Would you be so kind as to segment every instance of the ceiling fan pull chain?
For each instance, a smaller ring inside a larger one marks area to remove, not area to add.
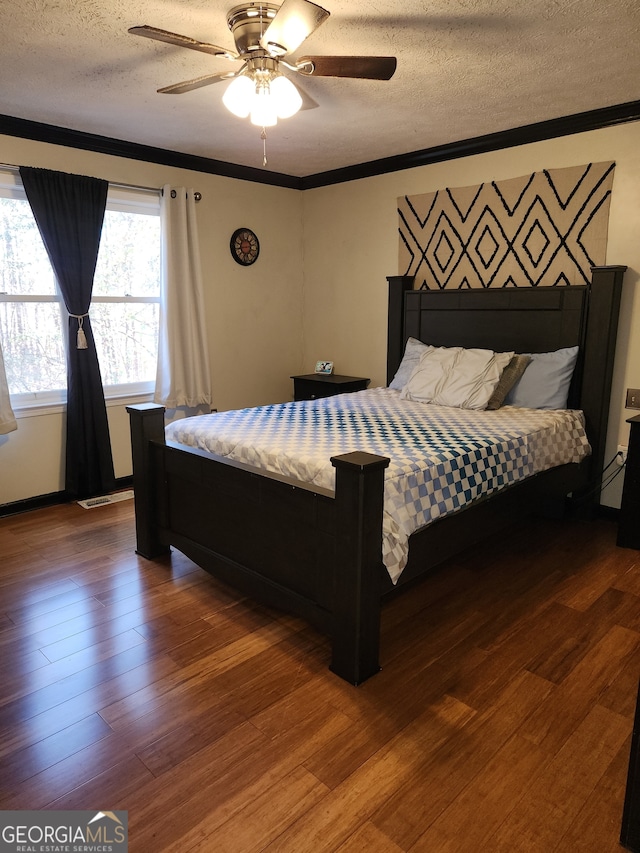
[[[263,141],[263,161],[262,163],[263,167],[267,167],[267,162],[266,141],[267,137],[266,128],[262,127],[261,138]]]

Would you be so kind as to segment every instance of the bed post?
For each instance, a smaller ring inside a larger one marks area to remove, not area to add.
[[[414,276],[387,276],[388,288],[388,321],[387,344],[387,385],[391,382],[399,366],[403,356],[406,342],[404,338],[404,297],[405,291],[414,289]]]
[[[333,614],[331,671],[356,686],[379,671],[380,609],[380,586],[383,568],[382,559],[382,520],[385,470],[390,463],[388,458],[357,451],[330,458],[336,470],[335,498],[336,504],[337,532]]]
[[[585,414],[587,432],[592,448],[589,491],[591,507],[597,507],[600,500],[599,478],[604,467],[608,417],[611,400],[612,380],[616,343],[616,335],[625,266],[592,267],[592,282],[589,293],[588,311],[584,345],[584,357],[582,378],[581,407]]]
[[[156,476],[152,462],[150,440],[164,445],[164,407],[151,403],[142,403],[126,407],[130,417],[136,527],[136,553],[150,559],[168,553],[170,549],[159,541],[156,513]]]

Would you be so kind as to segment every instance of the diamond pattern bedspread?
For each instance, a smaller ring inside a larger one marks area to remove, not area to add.
[[[496,411],[472,411],[400,400],[400,392],[385,388],[373,389],[311,401],[271,405],[189,418],[171,423],[166,430],[166,438],[325,488],[334,489],[335,470],[329,461],[331,456],[360,449],[392,459],[386,472],[383,532],[383,560],[395,584],[408,558],[408,537],[418,529],[483,494],[488,494],[555,465],[579,461],[590,453],[581,411],[541,410],[505,407]]]

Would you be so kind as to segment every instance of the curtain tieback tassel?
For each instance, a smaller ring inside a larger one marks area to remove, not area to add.
[[[83,329],[83,319],[88,316],[88,313],[80,315],[70,315],[78,320],[77,340],[76,347],[78,349],[87,349],[88,346],[85,333]]]

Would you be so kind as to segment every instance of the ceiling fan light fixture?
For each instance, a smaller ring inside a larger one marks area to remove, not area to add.
[[[238,75],[227,88],[222,99],[226,108],[241,119],[250,116],[252,124],[262,127],[270,127],[276,124],[278,118],[287,118],[293,116],[302,106],[302,97],[296,86],[280,72],[277,59],[268,57],[256,57],[247,61],[246,71]]]
[[[257,84],[251,105],[250,119],[252,124],[261,127],[271,127],[277,124],[278,115],[276,109],[276,105],[270,91],[269,83],[262,82]]]
[[[270,84],[270,88],[271,96],[275,103],[275,106],[278,117],[282,119],[288,118],[296,114],[302,106],[302,98],[296,86],[286,77],[282,75],[278,75]]]
[[[240,75],[232,80],[225,92],[222,99],[225,106],[230,112],[240,118],[247,118],[252,110],[253,100],[255,96],[255,84],[248,76]]]

